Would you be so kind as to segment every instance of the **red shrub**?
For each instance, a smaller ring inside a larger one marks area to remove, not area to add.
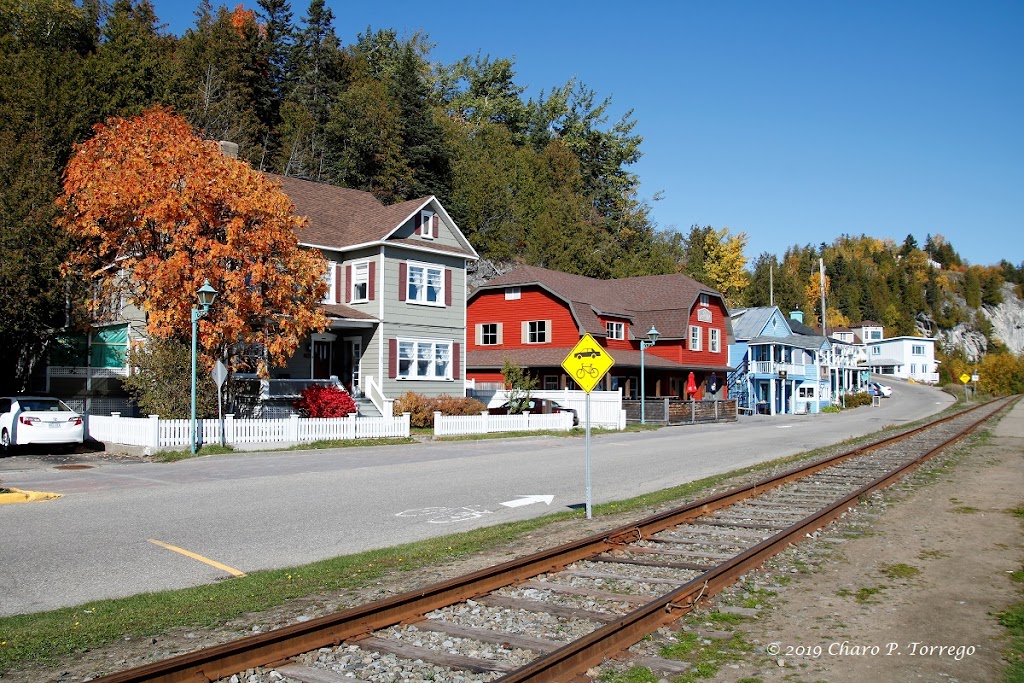
[[[318,418],[341,417],[357,412],[357,406],[353,398],[345,390],[333,385],[327,386],[313,384],[306,387],[301,393],[300,398],[292,404],[300,413],[304,417]]]

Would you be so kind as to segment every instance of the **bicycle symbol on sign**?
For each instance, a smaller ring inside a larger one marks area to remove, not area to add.
[[[582,364],[579,369],[576,370],[576,375],[578,379],[582,379],[585,375],[589,375],[590,377],[595,378],[598,376],[599,372],[598,368],[593,365]]]
[[[463,506],[461,507],[430,507],[418,509],[407,510],[396,514],[397,517],[426,517],[427,523],[444,524],[480,518],[484,515],[494,513],[480,506]]]

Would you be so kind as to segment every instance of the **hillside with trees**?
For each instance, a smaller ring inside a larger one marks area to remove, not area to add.
[[[747,263],[745,235],[721,226],[693,226],[686,234],[656,226],[634,169],[643,152],[632,111],[613,118],[612,100],[571,77],[528,97],[511,58],[476,53],[448,65],[431,59],[433,45],[425,32],[403,37],[391,29],[371,27],[343,39],[324,0],[293,7],[288,0],[259,0],[257,11],[198,3],[195,23],[180,36],[167,34],[148,0],[0,0],[0,166],[7,181],[1,185],[0,346],[14,350],[0,359],[0,381],[8,392],[22,388],[54,337],[82,321],[90,291],[65,267],[79,240],[58,226],[56,200],[75,147],[93,136],[95,125],[165,107],[184,118],[203,139],[237,142],[240,157],[259,170],[369,191],[388,204],[431,194],[437,196],[482,256],[479,280],[520,262],[602,278],[684,272],[721,291],[732,306],[767,304],[772,297],[784,309],[799,309],[816,321],[816,263],[824,258],[829,279],[828,324],[872,319],[884,323],[892,334],[960,329],[960,339],[984,339],[986,354],[1008,347],[982,312],[1020,289],[1024,265],[968,266],[940,235],[898,244],[867,237],[840,237],[831,244],[792,246],[780,257],[766,253]]]

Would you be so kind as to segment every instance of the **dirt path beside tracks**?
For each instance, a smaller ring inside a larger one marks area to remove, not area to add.
[[[778,595],[764,597],[764,605],[746,610],[732,632],[744,643],[709,681],[727,681],[860,683],[864,681],[933,681],[990,683],[1003,680],[1005,637],[996,614],[1023,598],[1021,584],[1012,582],[1010,572],[1021,572],[1024,545],[1024,439],[1011,435],[1020,428],[1005,422],[994,433],[923,468],[906,484],[876,495],[814,541],[791,548],[705,610],[686,619],[686,628],[699,634],[717,623],[712,613],[726,603],[752,605],[751,598],[773,591]],[[712,638],[704,638],[711,648],[718,647]]]

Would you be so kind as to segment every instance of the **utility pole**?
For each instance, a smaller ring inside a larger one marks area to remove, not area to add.
[[[826,308],[825,285],[825,271],[823,258],[819,258],[819,273],[821,296],[821,311],[822,335],[827,344]],[[815,392],[817,403],[817,411],[820,415],[821,409],[821,401],[822,385],[820,377],[820,369],[817,381],[817,391]],[[831,372],[827,365],[826,366],[829,383],[831,383]],[[828,362],[826,357],[826,363]]]

